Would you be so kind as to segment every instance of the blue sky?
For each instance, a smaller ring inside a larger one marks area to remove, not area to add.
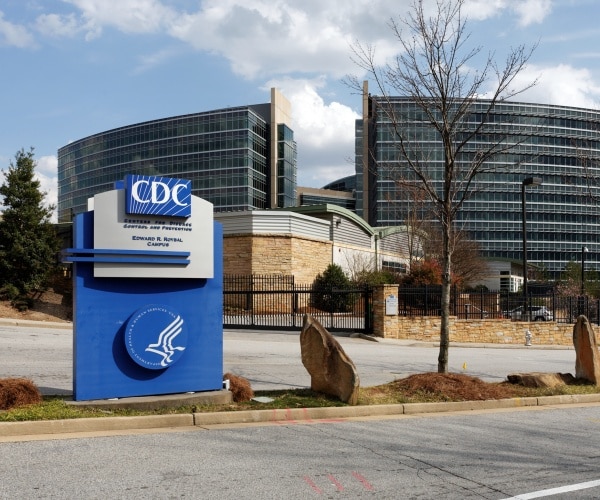
[[[360,98],[341,81],[348,73],[365,78],[351,59],[351,45],[356,41],[374,46],[381,60],[394,55],[400,48],[387,24],[390,18],[406,17],[411,0],[0,0],[0,106],[2,121],[0,137],[0,168],[6,169],[18,150],[34,146],[39,176],[51,202],[56,203],[57,149],[73,140],[113,128],[142,121],[233,106],[269,102],[271,87],[278,87],[292,103],[295,137],[298,144],[298,185],[316,187],[353,172],[354,121],[360,114]],[[596,108],[600,105],[600,0],[467,0],[464,8],[473,45],[494,52],[499,62],[509,46],[539,44],[520,80],[525,83],[539,77],[539,83],[518,100]]]

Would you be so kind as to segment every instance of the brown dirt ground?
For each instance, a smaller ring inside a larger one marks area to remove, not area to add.
[[[71,308],[63,303],[63,296],[50,289],[34,299],[34,306],[27,311],[21,312],[11,306],[10,301],[0,301],[0,318],[41,321],[60,322],[70,322],[71,318]]]

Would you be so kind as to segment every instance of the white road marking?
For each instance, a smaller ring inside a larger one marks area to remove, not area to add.
[[[586,489],[600,486],[600,480],[593,480],[595,481],[590,481],[566,486],[537,491],[535,492],[527,493],[504,499],[502,500],[526,500],[554,495]]]

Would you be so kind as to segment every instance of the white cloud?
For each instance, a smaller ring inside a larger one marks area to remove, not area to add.
[[[464,8],[464,12],[468,17],[469,19],[482,20],[497,16],[505,7],[505,0],[467,0]]]
[[[4,15],[2,11],[0,11],[0,46],[10,46],[20,48],[36,48],[36,43],[34,38],[25,26],[12,23],[4,19]]]
[[[391,19],[405,18],[412,2],[408,0],[392,2],[384,0],[327,0],[306,0],[302,2],[287,0],[206,0],[199,11],[172,17],[168,33],[200,50],[219,53],[228,60],[234,72],[250,79],[264,74],[277,75],[324,73],[333,78],[339,78],[358,69],[350,58],[350,46],[357,41],[364,45],[374,46],[379,64],[398,53],[400,46],[387,23]],[[465,7],[465,13],[479,21],[507,12],[517,15],[519,24],[523,26],[542,21],[551,11],[551,0],[471,0]],[[434,0],[427,0],[428,8],[434,8]]]
[[[81,12],[88,39],[99,36],[103,27],[113,27],[124,33],[134,34],[155,33],[163,31],[172,21],[177,11],[165,5],[160,0],[63,0],[78,8]]]
[[[140,74],[150,70],[156,67],[161,65],[165,61],[167,61],[179,53],[176,49],[168,48],[140,57],[140,61],[133,71],[133,74]]]
[[[540,23],[551,13],[552,7],[552,0],[469,0],[465,5],[464,11],[470,19],[483,20],[498,16],[507,10],[516,14],[518,19],[518,24],[524,27],[536,23]]]
[[[584,68],[578,68],[565,64],[555,66],[543,67],[530,65],[519,74],[515,82],[515,87],[523,86],[539,77],[537,85],[517,97],[521,101],[589,108],[598,109],[600,102],[600,86],[594,79],[590,71]]]
[[[177,10],[178,2],[165,0],[63,0],[79,10],[78,19],[72,14],[64,16],[49,14],[38,17],[38,29],[44,33],[67,36],[84,30],[87,40],[99,36],[105,27],[111,27],[128,34],[164,33],[188,44],[198,50],[219,54],[228,60],[233,72],[251,80],[259,76],[327,74],[334,79],[357,70],[350,58],[350,46],[357,41],[375,47],[378,61],[383,62],[398,52],[399,45],[387,23],[391,19],[404,18],[410,7],[412,0],[400,0],[393,2],[386,0],[305,0],[301,2],[289,0],[203,0],[196,11]],[[476,19],[486,19],[506,11],[516,13],[522,26],[541,21],[551,10],[551,0],[470,0],[465,6],[465,13]],[[433,0],[425,0],[429,9],[435,5]]]
[[[56,156],[43,156],[36,160],[36,166],[34,174],[36,178],[40,183],[41,190],[46,193],[45,203],[47,206],[52,205],[56,206],[58,190],[57,185],[57,168],[58,162]],[[57,222],[56,210],[52,218],[52,222]]]
[[[519,25],[524,27],[535,23],[539,24],[549,15],[552,9],[552,4],[551,0],[525,0],[527,1],[511,2],[511,8],[519,15]]]
[[[339,78],[354,68],[349,56],[349,47],[356,39],[377,45],[379,53],[384,56],[392,54],[398,45],[390,40],[391,33],[385,23],[391,16],[404,11],[401,7],[382,0],[372,2],[331,0],[327,2],[307,1],[303,2],[254,0],[211,0],[202,3],[202,9],[196,12],[179,16],[171,25],[170,34],[200,50],[221,54],[229,61],[233,71],[246,78],[254,78],[259,75],[283,75],[293,73],[305,74],[326,72],[333,77]],[[377,11],[377,18],[373,17],[372,11]]]
[[[71,14],[63,16],[55,14],[45,14],[41,15],[36,19],[35,26],[38,32],[45,36],[64,37],[73,37],[83,29],[75,15],[71,13]]]
[[[325,87],[325,78],[310,80],[288,79],[268,81],[267,87],[277,87],[291,103],[294,137],[299,146],[298,159],[298,185],[318,187],[338,178],[351,174],[355,168],[351,162],[354,156],[354,132],[355,120],[361,117],[348,106],[334,101],[326,103],[318,93],[318,89]]]

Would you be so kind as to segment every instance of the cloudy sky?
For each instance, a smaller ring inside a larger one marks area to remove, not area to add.
[[[400,50],[388,25],[390,18],[405,18],[412,0],[0,0],[0,111],[2,119],[0,138],[0,168],[6,169],[18,150],[34,147],[40,176],[51,203],[56,201],[57,149],[73,140],[121,126],[154,119],[227,107],[268,102],[270,87],[278,87],[292,103],[295,137],[298,144],[298,184],[315,188],[352,172],[354,121],[360,114],[360,99],[342,80],[346,74],[366,78],[351,60],[352,44],[373,45],[381,61]],[[540,77],[537,85],[518,100],[597,108],[600,104],[600,0],[468,0],[464,9],[469,18],[470,43],[491,52],[500,60],[510,46],[539,44],[523,76],[525,81]]]

